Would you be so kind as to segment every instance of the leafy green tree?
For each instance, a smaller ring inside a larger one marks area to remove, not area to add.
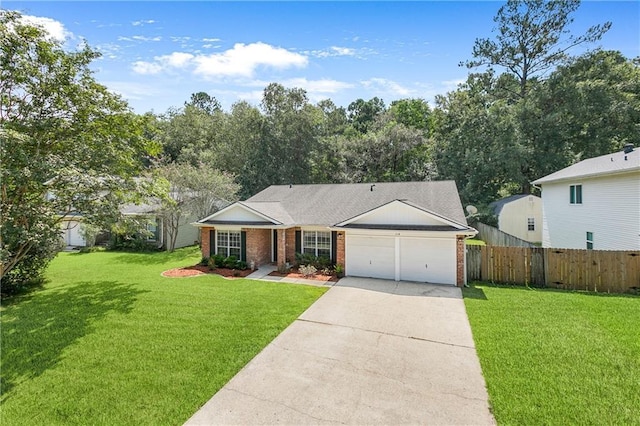
[[[375,97],[366,102],[362,99],[358,99],[350,103],[347,109],[349,122],[351,123],[354,129],[361,133],[366,133],[373,125],[378,115],[383,113],[386,109],[385,105],[383,100],[377,97]]]
[[[233,176],[219,171],[203,164],[197,165],[173,163],[161,166],[156,170],[156,175],[168,185],[167,195],[162,199],[160,213],[164,220],[165,229],[167,233],[167,251],[174,251],[179,227],[186,224],[193,217],[202,219],[217,211],[223,206],[230,204],[238,199],[237,194],[240,188]]]
[[[408,127],[423,130],[426,135],[430,135],[433,129],[433,124],[431,118],[431,109],[426,101],[422,99],[400,99],[402,100],[393,101],[389,109],[390,114],[393,116],[394,120]]]
[[[498,11],[494,19],[498,33],[494,40],[486,38],[476,39],[473,49],[473,59],[463,63],[470,68],[481,66],[500,66],[519,79],[519,89],[517,95],[525,97],[529,88],[529,80],[563,63],[568,57],[568,51],[576,46],[597,41],[611,26],[610,22],[590,27],[584,34],[578,36],[568,35],[567,26],[574,21],[570,16],[581,5],[579,0],[509,0]]]
[[[64,50],[61,42],[53,39],[40,27],[25,24],[18,12],[0,11],[0,157],[2,161],[1,176],[1,232],[0,247],[2,291],[6,293],[38,278],[55,252],[60,238],[60,224],[62,215],[80,212],[88,223],[105,223],[118,215],[118,207],[123,200],[140,194],[139,185],[134,178],[142,170],[145,159],[157,153],[156,145],[142,137],[146,119],[133,114],[123,101],[94,80],[89,64],[100,55],[84,44],[80,50],[69,52]]]

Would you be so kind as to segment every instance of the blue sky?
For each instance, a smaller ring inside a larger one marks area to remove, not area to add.
[[[388,105],[393,100],[409,97],[423,98],[431,102],[436,94],[444,94],[466,78],[468,70],[457,64],[470,58],[475,37],[491,37],[494,24],[492,19],[503,2],[478,1],[472,2],[441,1],[399,2],[176,2],[13,1],[0,0],[0,8],[17,10],[39,19],[56,37],[65,37],[67,46],[74,47],[83,39],[103,53],[103,57],[94,63],[97,80],[125,98],[136,112],[165,112],[170,106],[180,106],[195,92],[204,91],[216,97],[227,110],[236,100],[243,99],[257,105],[265,86],[272,82],[306,89],[312,103],[330,97],[337,105],[346,106],[357,98],[381,97]],[[570,28],[576,34],[595,24],[611,21],[614,25],[598,44],[604,48],[619,50],[629,58],[640,56],[640,2],[585,1],[574,15],[574,22]]]

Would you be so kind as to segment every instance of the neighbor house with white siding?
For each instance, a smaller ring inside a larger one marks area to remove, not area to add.
[[[542,247],[608,250],[640,250],[640,149],[634,149],[633,145],[627,144],[623,151],[584,160],[533,182],[534,185],[541,187],[543,210]]]
[[[503,232],[532,243],[540,243],[542,239],[542,202],[541,198],[531,194],[517,194],[496,201],[489,204],[489,207],[498,219],[498,229]]]

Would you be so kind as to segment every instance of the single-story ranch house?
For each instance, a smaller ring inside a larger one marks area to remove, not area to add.
[[[273,185],[245,201],[239,201],[195,223],[201,230],[202,252],[204,258],[213,254],[232,255],[255,266],[271,263],[282,265],[295,262],[295,252],[329,257],[334,263],[344,265],[344,275],[457,285],[465,284],[465,239],[473,236],[478,232],[467,225],[455,183],[451,181],[431,182],[401,182],[366,184]]]

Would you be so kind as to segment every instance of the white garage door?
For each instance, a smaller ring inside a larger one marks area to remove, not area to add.
[[[395,237],[359,236],[351,236],[347,235],[346,244],[346,274],[352,276],[371,277],[389,279],[395,279]]]
[[[400,238],[400,280],[448,284],[456,284],[456,277],[455,240],[449,239],[409,238]]]
[[[368,277],[456,285],[456,243],[454,239],[400,237],[378,236],[354,236],[347,235],[346,244],[346,275]]]

